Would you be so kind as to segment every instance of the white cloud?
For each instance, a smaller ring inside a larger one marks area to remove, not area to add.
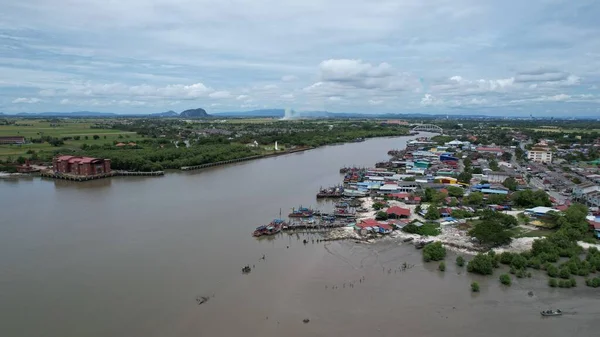
[[[379,105],[383,103],[383,100],[370,100],[367,102],[371,105]]]
[[[280,96],[281,98],[286,99],[294,99],[294,94],[290,93],[286,94],[284,94]]]
[[[71,103],[69,99],[62,99],[60,102],[61,105],[66,105]]]
[[[331,96],[333,97],[329,97],[328,100],[331,101],[338,101],[342,100],[342,98],[338,96]]]
[[[430,94],[425,94],[421,99],[420,104],[424,106],[433,106],[442,104],[442,101],[441,101],[432,95]]]
[[[37,98],[32,98],[20,97],[15,99],[11,102],[14,104],[18,104],[22,103],[27,104],[34,104],[40,102],[41,100]]]
[[[212,93],[210,93],[208,97],[221,99],[228,98],[231,96],[230,92],[226,91],[217,91]]]
[[[249,98],[249,96],[247,95],[240,95],[236,97],[236,100],[245,100]]]

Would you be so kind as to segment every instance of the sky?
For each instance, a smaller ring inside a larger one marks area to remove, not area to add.
[[[499,116],[600,116],[600,0],[367,0],[80,0],[0,0],[0,111],[4,113],[90,111],[126,113],[151,113],[202,107],[209,112],[286,108],[302,111],[381,113],[484,114]]]

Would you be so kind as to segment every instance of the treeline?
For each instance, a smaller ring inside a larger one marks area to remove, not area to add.
[[[142,171],[154,171],[166,169],[178,169],[184,166],[192,166],[237,159],[261,154],[257,151],[241,144],[212,144],[210,145],[195,145],[189,148],[161,147],[144,146],[136,149],[123,149],[91,146],[86,150],[77,151],[79,155],[83,155],[101,158],[107,158],[111,159],[111,168],[119,170]]]

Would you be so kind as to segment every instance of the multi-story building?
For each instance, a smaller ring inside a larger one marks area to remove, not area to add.
[[[535,145],[532,149],[527,152],[527,158],[531,161],[541,163],[551,163],[553,158],[552,152],[544,141]]]
[[[82,157],[63,155],[62,156],[58,156],[53,159],[53,169],[55,173],[88,176],[110,173],[111,171],[110,163],[111,163],[110,159],[102,159],[87,157]]]

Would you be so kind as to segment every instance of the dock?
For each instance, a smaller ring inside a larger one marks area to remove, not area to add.
[[[85,176],[65,174],[58,173],[47,171],[40,172],[40,176],[45,178],[58,179],[80,182],[101,179],[113,177],[118,176],[164,176],[164,171],[139,172],[133,171],[124,171],[116,170],[109,173],[95,175]]]

